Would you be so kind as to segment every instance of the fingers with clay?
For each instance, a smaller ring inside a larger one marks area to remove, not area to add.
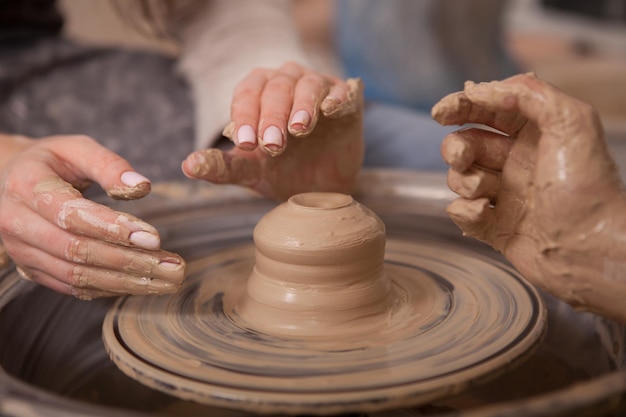
[[[445,162],[451,167],[448,174],[448,184],[450,188],[462,197],[467,199],[486,198],[495,203],[499,185],[500,173],[511,147],[510,138],[504,135],[475,128],[470,128],[447,135],[442,143],[442,155]]]
[[[226,152],[216,149],[204,149],[191,153],[182,164],[183,173],[190,178],[200,179],[219,184],[238,184],[254,189],[267,197],[284,199],[298,192],[325,190],[342,191],[351,190],[363,158],[362,110],[363,86],[359,79],[341,80],[314,72],[294,63],[287,63],[277,70],[255,69],[237,86],[231,108],[231,121],[224,131],[224,135],[232,140],[236,146]]]
[[[150,189],[149,180],[134,171],[126,161],[88,138],[66,136],[38,140],[27,150],[18,155],[5,168],[4,182],[0,199],[0,231],[7,252],[19,267],[20,275],[62,293],[88,298],[117,294],[143,294],[173,292],[180,286],[184,273],[184,261],[177,255],[161,250],[159,234],[155,228],[135,217],[119,212],[84,198],[78,189],[85,187],[90,181],[96,181],[114,198],[132,199],[144,196]]]
[[[69,294],[82,299],[91,299],[104,296],[112,296],[126,294],[159,294],[175,292],[181,285],[184,273],[184,263],[177,255],[163,251],[152,251],[130,250],[113,245],[109,245],[97,240],[60,234],[59,239],[64,244],[55,251],[50,252],[24,242],[16,242],[14,246],[21,254],[15,257],[21,276],[64,294]]]
[[[271,155],[277,155],[283,152],[290,137],[304,137],[310,135],[316,125],[321,114],[331,117],[339,117],[351,111],[356,111],[356,98],[350,96],[348,82],[309,70],[298,64],[289,61],[278,69],[255,69],[237,86],[231,105],[231,122],[224,131],[224,135],[232,139],[237,146],[245,150],[253,150],[258,146]]]
[[[451,188],[461,196],[448,206],[448,213],[465,234],[487,242],[502,253],[529,281],[583,311],[590,311],[626,322],[626,313],[622,301],[626,293],[622,280],[605,280],[606,266],[617,260],[624,259],[623,240],[625,195],[621,178],[604,140],[599,116],[590,105],[568,95],[531,74],[523,74],[503,80],[477,84],[468,81],[463,91],[445,97],[433,108],[432,115],[441,124],[482,124],[495,128],[496,132],[471,128],[448,135],[442,145],[443,157],[451,167],[448,179]]]
[[[475,104],[465,93],[461,92],[452,94],[444,98],[433,107],[432,115],[435,120],[444,125],[463,125],[467,124],[487,126],[488,127],[472,127],[453,132],[444,138],[441,149],[443,159],[450,167],[447,180],[449,188],[460,196],[448,209],[448,213],[465,234],[483,240],[489,240],[493,219],[492,206],[496,204],[500,188],[500,180],[503,168],[512,146],[512,137],[523,125],[526,120],[515,114],[499,113]]]

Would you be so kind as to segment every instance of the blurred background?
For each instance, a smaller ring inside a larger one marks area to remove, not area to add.
[[[608,135],[613,138],[626,138],[626,1],[620,0],[512,0],[507,13],[507,27],[511,51],[523,65],[564,90],[595,105],[600,112]]]
[[[600,112],[609,142],[619,160],[626,162],[626,0],[509,0],[505,7],[504,19],[505,45],[514,60],[523,71],[532,71],[571,94],[593,104]],[[103,0],[85,2],[81,0],[61,0],[60,5],[66,17],[64,31],[68,37],[96,44],[109,45],[122,45],[159,50],[172,55],[177,54],[177,47],[173,42],[142,35],[121,18],[115,9],[115,1]],[[296,0],[295,17],[305,40],[312,40],[309,47],[321,50],[320,42],[330,41],[321,32],[328,30],[328,21],[332,9],[331,0]]]
[[[524,70],[534,71],[541,77],[560,87],[571,94],[594,104],[601,114],[609,138],[626,138],[626,0],[509,0],[506,7],[505,20],[506,42],[513,57]],[[169,54],[176,54],[176,47],[173,42],[142,35],[121,18],[115,9],[115,2],[104,0],[86,2],[82,0],[61,0],[60,5],[67,19],[64,28],[65,34],[69,37],[96,44],[111,45],[123,45],[160,50]],[[296,16],[303,32],[311,38],[311,31],[324,30],[325,24],[317,24],[326,20],[332,6],[329,0],[297,0]]]

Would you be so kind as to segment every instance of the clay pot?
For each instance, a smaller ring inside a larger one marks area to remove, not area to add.
[[[249,327],[267,334],[311,338],[346,336],[361,331],[373,331],[367,324],[376,322],[376,316],[385,315],[393,301],[390,280],[384,272],[385,226],[378,216],[348,195],[333,193],[307,193],[294,196],[264,216],[254,228],[255,266],[247,284],[247,291],[235,308],[235,312]]]

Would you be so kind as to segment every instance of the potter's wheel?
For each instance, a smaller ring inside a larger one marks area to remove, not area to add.
[[[103,324],[103,337],[110,356],[122,371],[146,385],[181,398],[216,406],[265,413],[320,414],[375,411],[422,404],[456,393],[507,370],[531,353],[542,337],[545,326],[545,310],[536,291],[506,264],[453,243],[430,238],[427,234],[419,237],[388,237],[384,257],[384,269],[393,284],[394,302],[383,319],[373,317],[370,331],[347,325],[338,333],[331,326],[307,338],[261,331],[265,327],[241,319],[236,310],[237,300],[241,298],[254,265],[254,246],[248,243],[218,250],[189,263],[189,275],[182,290],[171,296],[122,298],[111,309]]]

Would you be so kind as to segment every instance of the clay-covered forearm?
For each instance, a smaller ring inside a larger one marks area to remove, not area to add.
[[[174,34],[181,43],[180,70],[190,84],[196,109],[196,148],[205,147],[216,139],[230,119],[230,101],[237,83],[255,67],[278,67],[287,61],[294,61],[304,65],[309,65],[301,47],[292,16],[290,0],[214,0],[212,1],[195,1],[192,7],[187,6],[184,11],[173,13],[176,17],[171,26]]]

